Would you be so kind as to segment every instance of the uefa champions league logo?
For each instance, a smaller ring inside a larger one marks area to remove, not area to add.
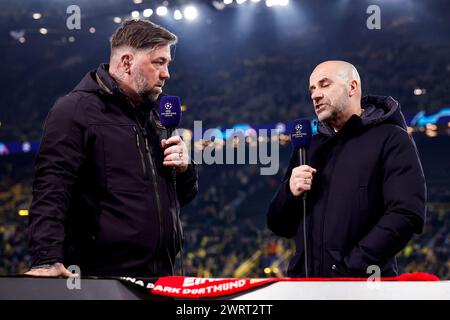
[[[294,139],[303,138],[303,137],[308,135],[308,133],[306,132],[302,132],[303,126],[301,123],[296,123],[293,127],[293,129],[291,133],[291,139]]]
[[[167,111],[171,110],[172,106],[173,105],[169,102],[166,102],[164,106]]]

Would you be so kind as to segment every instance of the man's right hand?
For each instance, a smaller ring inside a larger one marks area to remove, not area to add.
[[[27,272],[25,272],[25,275],[27,275],[39,277],[59,277],[59,276],[68,278],[71,277],[78,277],[79,275],[71,272],[65,268],[63,264],[58,262],[47,266],[38,267],[32,268]]]
[[[293,169],[290,178],[289,185],[291,193],[295,196],[300,196],[304,192],[310,190],[312,184],[313,176],[317,171],[317,170],[307,165],[302,165]]]

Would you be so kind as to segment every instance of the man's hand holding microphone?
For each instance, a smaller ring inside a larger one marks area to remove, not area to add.
[[[307,165],[302,165],[295,167],[292,171],[291,176],[289,181],[289,185],[291,193],[296,197],[300,196],[305,192],[311,190],[312,183],[314,174],[318,171],[317,170]]]

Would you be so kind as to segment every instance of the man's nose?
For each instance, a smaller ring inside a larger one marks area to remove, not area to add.
[[[316,102],[323,98],[323,93],[318,90],[315,90],[311,95],[311,99],[315,102]]]
[[[165,67],[161,72],[160,74],[160,78],[164,79],[165,80],[169,79],[170,78],[170,74],[168,68],[169,67]]]

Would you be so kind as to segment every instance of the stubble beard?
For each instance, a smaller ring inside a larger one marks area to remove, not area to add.
[[[147,81],[141,71],[138,70],[133,76],[133,80],[134,88],[137,94],[145,101],[145,100],[149,100],[153,102],[157,100],[160,94],[160,90],[156,88],[152,88],[148,85]]]

